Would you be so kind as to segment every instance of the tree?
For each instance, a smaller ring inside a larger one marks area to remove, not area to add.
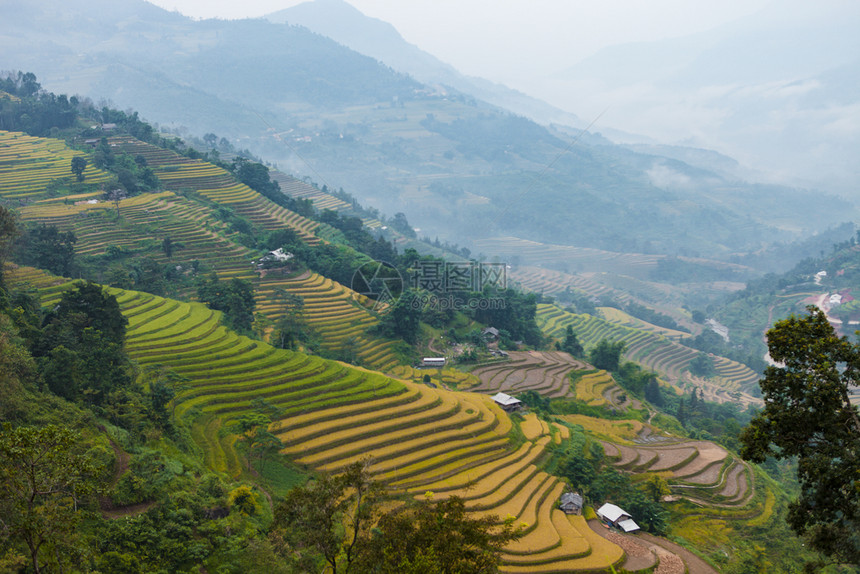
[[[696,357],[689,362],[688,367],[690,372],[695,375],[702,377],[712,377],[715,373],[715,369],[713,359],[705,353],[699,353]]]
[[[656,377],[652,377],[646,386],[644,392],[646,400],[655,406],[662,407],[665,403],[665,399],[663,396],[662,391]]]
[[[593,463],[580,454],[572,454],[563,461],[559,468],[559,472],[570,481],[570,485],[581,492],[588,491],[590,484],[597,477],[597,472]]]
[[[297,345],[296,340],[307,337],[304,315],[304,299],[299,295],[294,294],[282,289],[276,289],[273,294],[273,299],[281,305],[282,313],[275,323],[275,327],[271,339],[273,345],[282,349],[295,349]]]
[[[162,241],[161,248],[167,258],[171,258],[173,253],[174,243],[170,236],[166,236]]]
[[[33,342],[32,350],[41,365],[45,382],[53,392],[69,400],[75,400],[85,396],[88,402],[100,404],[108,394],[114,390],[131,386],[131,364],[124,350],[124,343],[127,321],[121,312],[116,298],[102,290],[101,286],[90,282],[78,282],[75,289],[64,292],[59,303],[44,319],[44,327]]]
[[[496,516],[471,517],[467,514],[464,501],[455,495],[437,503],[430,497],[401,511],[394,511],[383,516],[378,523],[376,535],[363,547],[356,560],[357,571],[370,574],[491,574],[498,571],[499,552],[507,543],[520,537],[523,528],[514,526],[513,518],[506,519],[500,527]]]
[[[149,381],[151,405],[157,416],[162,418],[168,404],[171,404],[170,420],[175,422],[176,401],[172,401],[179,392],[189,389],[190,379],[181,375],[172,369],[161,364],[156,364],[146,368],[145,373]]]
[[[120,215],[120,207],[121,201],[127,197],[126,191],[118,188],[110,191],[106,193],[106,198],[114,204],[115,209],[117,217],[121,216]]]
[[[741,454],[744,459],[760,463],[771,457],[782,459],[796,457],[800,492],[797,500],[790,503],[787,520],[794,531],[807,537],[812,547],[838,562],[860,565],[860,479],[860,419],[857,408],[849,401],[849,388],[860,383],[860,346],[836,334],[823,312],[810,306],[806,316],[789,318],[778,322],[767,334],[770,356],[782,366],[769,366],[760,382],[765,407],[740,434]]]
[[[567,325],[564,339],[561,345],[561,349],[575,357],[581,357],[585,354],[584,349],[580,342],[579,342],[575,333],[571,325]]]
[[[626,344],[622,341],[611,342],[603,338],[589,353],[589,361],[597,368],[609,371],[615,371],[619,369],[621,355],[626,348]]]
[[[242,331],[250,331],[253,323],[255,303],[253,292],[253,287],[250,282],[235,278],[228,281],[219,281],[216,275],[212,274],[208,279],[202,279],[197,288],[199,300],[206,303],[213,309],[223,311],[228,322],[232,328]]]
[[[358,549],[368,538],[371,527],[378,517],[382,486],[371,479],[368,470],[368,461],[358,461],[349,465],[342,474],[335,477],[324,473],[306,485],[294,488],[275,509],[272,529],[277,538],[283,539],[282,555],[293,562],[298,570],[304,572],[320,572],[319,563],[324,562],[330,567],[332,574],[348,573],[355,562]]]
[[[65,318],[75,314],[85,316],[83,328],[90,327],[101,332],[109,341],[122,345],[124,342],[128,321],[122,313],[116,297],[108,293],[99,285],[90,281],[75,283],[75,288],[64,292],[59,303],[55,309],[54,315],[59,318]]]
[[[392,306],[389,312],[383,316],[379,327],[383,334],[387,336],[400,338],[407,343],[416,344],[420,330],[420,321],[422,304],[420,296],[416,290],[409,289],[403,291],[400,297]]]
[[[41,225],[29,226],[21,237],[20,242],[22,249],[21,255],[24,263],[46,269],[57,275],[70,276],[74,260],[74,244],[78,241],[72,232],[61,232],[54,226]]]
[[[84,172],[86,168],[88,163],[85,157],[79,156],[74,156],[71,160],[71,170],[76,176],[77,182],[83,182],[85,178]]]
[[[644,492],[655,502],[660,502],[664,496],[670,495],[671,493],[668,483],[664,478],[659,475],[653,475],[644,483]]]
[[[15,214],[10,210],[0,205],[0,288],[4,287],[3,273],[5,261],[13,244],[19,233],[15,218]]]
[[[418,235],[409,223],[405,214],[399,211],[390,222],[392,228],[393,228],[402,234],[407,237],[414,238]]]
[[[80,516],[78,510],[81,500],[96,489],[96,467],[87,455],[79,453],[76,448],[80,443],[80,435],[64,426],[50,425],[41,428],[24,426],[13,429],[7,422],[0,430],[0,528],[25,544],[28,550],[32,570],[38,574],[46,567],[71,553],[58,551],[73,541]]]

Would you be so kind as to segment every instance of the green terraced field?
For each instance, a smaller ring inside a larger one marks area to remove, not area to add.
[[[71,182],[76,179],[71,170],[71,159],[76,156],[84,156],[83,152],[72,150],[61,140],[38,138],[19,132],[0,131],[0,198],[7,200],[18,200],[27,203],[49,197],[46,187],[55,181],[65,179]],[[93,166],[91,162],[84,171],[85,183],[102,183],[109,179],[109,174]]]
[[[650,370],[654,371],[668,382],[676,386],[691,384],[701,387],[708,400],[726,401],[759,402],[744,391],[758,382],[758,376],[751,369],[728,359],[720,358],[715,361],[716,376],[709,379],[694,378],[687,369],[691,360],[698,356],[699,351],[687,347],[656,332],[639,330],[617,323],[612,323],[589,315],[569,313],[554,305],[539,304],[537,317],[538,325],[546,335],[562,338],[566,326],[571,325],[579,340],[587,349],[597,344],[600,340],[623,341],[628,345],[623,358],[637,363]]]
[[[338,283],[312,272],[308,272],[292,278],[274,274],[268,274],[260,280],[257,292],[258,310],[274,322],[284,314],[284,306],[278,303],[277,292],[281,290],[303,297],[304,305],[303,316],[308,325],[322,337],[325,347],[332,350],[343,349],[349,345],[356,357],[364,364],[377,370],[387,372],[399,364],[393,350],[395,341],[386,341],[366,334],[368,329],[378,324],[378,319],[367,310],[365,298]]]
[[[309,244],[317,244],[319,240],[314,233],[319,223],[303,217],[273,203],[245,185],[236,182],[226,170],[203,161],[190,159],[170,151],[130,138],[110,138],[119,149],[134,156],[142,155],[168,189],[175,191],[191,190],[216,203],[228,206],[264,229],[276,229],[286,226],[292,228]]]
[[[72,231],[78,239],[75,248],[77,255],[102,255],[110,245],[131,251],[148,248],[147,254],[162,263],[196,261],[213,270],[222,278],[237,278],[254,282],[258,276],[251,263],[258,253],[232,241],[224,224],[214,217],[212,209],[170,192],[137,195],[119,202],[120,217],[116,217],[116,208],[112,202],[77,205],[30,205],[19,210],[22,220],[54,225],[62,231]],[[160,248],[162,240],[168,237],[177,245],[169,259]]]
[[[290,212],[264,198],[246,186],[236,183],[228,172],[214,165],[191,159],[128,137],[116,137],[109,140],[117,151],[144,157],[166,186],[185,195],[171,191],[143,194],[122,200],[118,205],[106,201],[69,203],[40,200],[17,210],[22,220],[56,226],[60,231],[72,231],[77,238],[76,254],[100,257],[110,248],[120,248],[134,254],[144,254],[160,263],[178,265],[188,274],[192,262],[214,271],[223,279],[237,278],[253,283],[260,312],[275,321],[282,311],[272,295],[278,288],[301,295],[305,301],[305,317],[326,350],[352,355],[363,364],[386,371],[400,364],[393,350],[394,342],[368,335],[367,330],[379,321],[362,306],[363,298],[347,288],[315,275],[311,280],[285,280],[270,274],[262,279],[252,263],[262,253],[238,244],[236,234],[217,218],[212,202],[200,201],[195,194],[228,206],[267,230],[293,226],[309,244],[319,243],[317,223]],[[71,152],[61,142],[5,133],[0,153],[8,162],[4,167],[24,171],[44,156],[49,165],[70,163]],[[171,258],[161,251],[161,242],[169,236],[175,246]],[[179,294],[193,299],[195,292],[189,288]]]
[[[127,344],[129,354],[143,368],[161,364],[190,379],[177,396],[177,416],[196,416],[192,434],[211,468],[238,477],[242,465],[232,437],[221,432],[231,421],[250,411],[252,399],[262,397],[284,409],[282,417],[271,426],[284,442],[284,452],[308,467],[335,471],[358,459],[372,457],[372,470],[393,489],[418,494],[435,488],[442,496],[478,478],[486,479],[468,502],[474,512],[504,516],[510,513],[529,525],[527,536],[504,551],[504,572],[548,572],[588,564],[605,569],[621,560],[622,550],[595,540],[555,508],[563,486],[557,479],[537,470],[532,464],[541,460],[552,437],[543,431],[534,440],[516,444],[511,441],[512,420],[485,395],[448,391],[396,380],[375,372],[272,347],[233,333],[218,323],[220,315],[199,304],[174,301],[139,292],[112,289],[129,321]],[[43,291],[49,300],[71,284],[31,269],[17,268],[8,276],[11,284]]]

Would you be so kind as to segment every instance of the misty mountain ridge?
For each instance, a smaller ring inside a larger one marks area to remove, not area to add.
[[[574,114],[555,107],[545,102],[503,85],[481,78],[463,75],[453,67],[405,40],[392,24],[367,16],[344,0],[313,0],[264,16],[268,21],[299,25],[332,39],[360,53],[378,60],[400,72],[408,74],[424,84],[444,86],[470,95],[543,124],[557,123],[583,128],[587,124]]]
[[[841,2],[810,3],[775,2],[758,13],[707,31],[684,37],[611,46],[547,79],[543,90],[555,90],[581,105],[611,106],[614,125],[622,122],[627,132],[646,133],[659,140],[719,149],[741,160],[744,165],[769,172],[771,180],[826,189],[853,196],[860,176],[855,159],[860,148],[856,135],[860,41],[855,31],[860,24],[860,4]]]
[[[787,187],[752,185],[710,167],[704,154],[691,164],[653,148],[644,154],[574,130],[546,128],[465,93],[440,91],[303,27],[257,20],[194,20],[133,0],[92,13],[88,2],[41,0],[16,7],[11,18],[0,23],[0,47],[4,56],[0,68],[33,71],[47,89],[110,99],[118,106],[138,109],[144,118],[200,135],[209,131],[230,139],[301,177],[306,175],[332,189],[344,188],[364,203],[392,214],[402,210],[424,235],[439,235],[467,245],[475,239],[516,236],[528,240],[609,250],[728,259],[761,249],[775,241],[789,241],[853,217],[854,208],[846,202]]]

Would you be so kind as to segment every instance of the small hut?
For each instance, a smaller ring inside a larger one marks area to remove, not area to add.
[[[580,515],[582,513],[583,499],[581,495],[577,493],[568,492],[562,494],[559,503],[559,508],[566,514]]]

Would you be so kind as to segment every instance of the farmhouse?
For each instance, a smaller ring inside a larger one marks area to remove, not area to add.
[[[492,400],[498,404],[501,408],[507,412],[515,411],[521,408],[522,404],[520,400],[513,397],[502,392],[500,392],[492,397]]]
[[[829,302],[831,306],[837,306],[841,304],[842,302],[842,295],[837,293],[834,294],[829,297]]]
[[[583,504],[583,499],[581,495],[577,493],[568,492],[562,494],[559,503],[559,508],[566,514],[581,515]]]
[[[485,339],[493,341],[498,339],[500,336],[500,332],[497,328],[493,327],[487,327],[482,330],[482,335]]]
[[[605,522],[626,532],[630,532],[639,530],[639,526],[632,520],[632,517],[616,505],[610,503],[606,503],[597,510],[597,515]]]
[[[439,368],[444,367],[446,363],[446,359],[444,357],[438,358],[428,358],[426,357],[422,359],[422,367],[431,368]]]
[[[260,269],[264,269],[272,267],[279,267],[284,265],[295,256],[292,253],[284,252],[282,248],[278,248],[277,250],[271,251],[261,257],[257,263],[257,267]]]

